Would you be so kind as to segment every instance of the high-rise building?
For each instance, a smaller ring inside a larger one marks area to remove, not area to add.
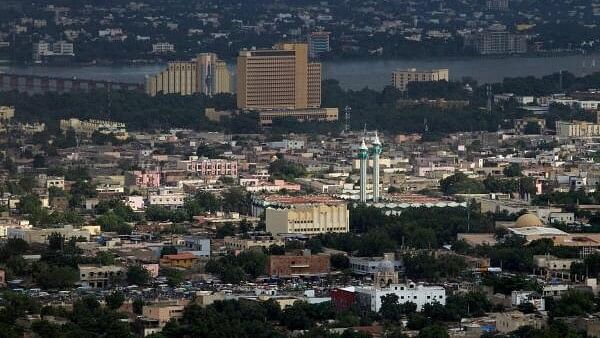
[[[492,28],[477,34],[474,38],[474,45],[475,49],[479,54],[484,55],[511,54],[519,54],[527,52],[527,40],[525,36],[519,34],[515,34],[508,31],[503,27],[492,27]]]
[[[179,61],[175,62],[169,62],[167,68],[158,74],[148,77],[146,81],[146,90],[149,95],[154,96],[159,93],[166,94],[171,94],[190,95],[197,92],[197,66],[194,62]]]
[[[321,54],[326,53],[330,51],[330,32],[320,31],[312,32],[308,35],[309,50],[309,54],[311,58],[317,58]]]
[[[230,84],[230,78],[231,76],[225,62],[219,59],[217,55],[213,53],[202,53],[197,56],[196,60],[198,79],[198,91],[209,96],[220,93],[231,93]]]
[[[392,73],[392,82],[393,86],[401,91],[406,91],[408,84],[412,82],[419,82],[444,81],[449,81],[449,69],[418,70],[413,68],[411,69],[401,70],[397,70]]]
[[[320,106],[321,94],[321,67],[319,63],[312,63],[308,61],[308,44],[299,44],[286,43],[278,45],[274,49],[264,50],[244,50],[239,53],[237,65],[237,104],[239,109],[251,110],[274,109],[297,109],[316,108]]]
[[[197,93],[201,93],[210,96],[220,93],[231,93],[231,75],[225,62],[218,59],[217,55],[213,53],[200,53],[195,60],[185,61],[170,62],[165,70],[155,75],[148,77],[146,83],[146,91],[149,95],[154,96],[159,93],[166,94],[174,94],[189,95]]]

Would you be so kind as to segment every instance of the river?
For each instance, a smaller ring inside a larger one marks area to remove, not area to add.
[[[343,88],[352,89],[360,89],[365,87],[380,89],[391,82],[391,72],[396,69],[413,68],[421,69],[442,68],[449,68],[451,79],[459,80],[463,77],[472,77],[480,83],[500,82],[504,77],[526,76],[530,75],[541,76],[562,70],[571,72],[578,76],[600,71],[600,55],[594,55],[576,55],[549,57],[517,57],[415,60],[369,60],[347,61],[331,61],[323,63],[324,79],[338,79]],[[61,77],[117,81],[124,82],[143,82],[146,75],[153,74],[165,67],[161,64],[135,66],[71,66],[65,67],[0,65],[0,72],[4,72]]]

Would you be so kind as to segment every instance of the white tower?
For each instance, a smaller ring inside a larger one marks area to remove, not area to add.
[[[363,139],[358,153],[358,157],[360,161],[360,188],[359,199],[362,203],[366,202],[366,187],[367,169],[368,149],[365,143],[364,139]]]
[[[376,132],[374,140],[372,144],[372,149],[371,149],[373,161],[373,202],[379,202],[380,194],[379,178],[380,172],[379,161],[380,155],[382,151],[382,146],[380,141]]]

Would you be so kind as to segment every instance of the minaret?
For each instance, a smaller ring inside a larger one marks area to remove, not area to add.
[[[372,148],[373,168],[373,202],[378,203],[380,198],[379,181],[380,170],[379,165],[379,158],[382,151],[382,146],[380,141],[376,132],[374,140],[372,144]]]
[[[365,143],[364,139],[363,139],[358,153],[358,157],[360,161],[360,190],[359,199],[362,203],[366,202],[366,189],[367,167],[368,149]]]

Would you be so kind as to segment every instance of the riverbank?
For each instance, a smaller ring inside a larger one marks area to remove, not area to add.
[[[323,61],[323,79],[337,79],[343,88],[357,90],[367,87],[380,90],[390,83],[392,72],[397,69],[414,68],[421,69],[446,68],[450,69],[450,78],[457,81],[465,77],[470,77],[481,83],[499,82],[505,77],[528,76],[541,76],[560,71],[567,71],[579,76],[586,75],[600,70],[600,54],[578,54],[574,55],[559,55],[538,57],[534,56],[519,56],[472,58],[437,58],[418,60],[383,59]],[[115,65],[75,65],[64,67],[45,65],[0,65],[0,71],[21,74],[58,77],[103,80],[111,81],[145,83],[145,76],[157,73],[164,68],[165,63],[154,63],[136,62],[131,64]],[[232,72],[235,65],[230,64]]]

